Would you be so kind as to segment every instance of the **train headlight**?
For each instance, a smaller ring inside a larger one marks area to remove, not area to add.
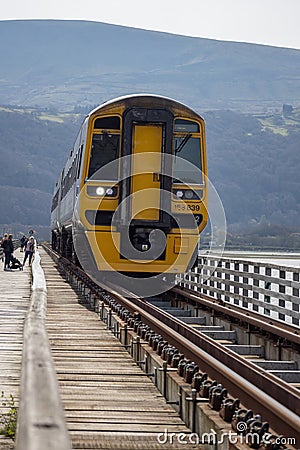
[[[199,200],[201,199],[203,195],[203,191],[199,189],[196,190],[192,189],[176,189],[176,187],[173,191],[173,193],[174,197],[178,199],[193,200]]]
[[[103,196],[105,193],[105,188],[100,186],[99,185],[96,189],[96,195],[101,196]]]
[[[191,190],[185,190],[184,197],[187,199],[192,199],[194,196],[194,192]]]
[[[118,194],[118,186],[102,186],[88,185],[87,188],[87,193],[89,196],[96,197],[116,197]]]

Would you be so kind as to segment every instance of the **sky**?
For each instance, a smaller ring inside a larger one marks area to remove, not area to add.
[[[215,39],[254,43],[300,49],[300,0],[150,0],[146,1],[138,0],[29,0],[15,0],[2,2],[0,10],[0,20],[31,19],[40,19],[87,20],[171,33]]]

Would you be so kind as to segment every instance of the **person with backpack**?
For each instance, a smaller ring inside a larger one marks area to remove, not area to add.
[[[26,244],[25,250],[25,254],[23,262],[23,266],[24,268],[27,258],[29,258],[29,266],[31,265],[32,257],[34,253],[35,249],[35,243],[34,238],[32,235],[28,240]]]

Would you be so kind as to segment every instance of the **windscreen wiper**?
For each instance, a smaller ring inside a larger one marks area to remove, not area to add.
[[[175,155],[180,152],[189,140],[191,138],[192,134],[193,133],[187,133],[184,137],[180,144],[175,150]]]

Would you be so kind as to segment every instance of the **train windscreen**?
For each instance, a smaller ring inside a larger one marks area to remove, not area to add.
[[[175,120],[174,133],[174,150],[175,158],[173,170],[173,182],[179,182],[195,184],[203,184],[201,154],[201,143],[199,135],[199,123],[189,121],[182,119]]]
[[[93,178],[97,178],[97,171],[108,164],[112,162],[117,160],[119,156],[119,142],[120,138],[119,134],[111,134],[104,132],[102,133],[93,135],[91,152],[88,176],[90,179],[94,174]],[[108,170],[101,171],[100,179],[114,180],[118,180],[118,164],[115,164],[108,166]]]

